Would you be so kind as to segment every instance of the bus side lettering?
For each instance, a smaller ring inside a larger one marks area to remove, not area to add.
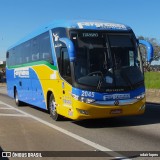
[[[14,78],[18,77],[17,76],[21,78],[29,78],[29,68],[19,68],[21,69],[17,68],[19,69],[14,69]]]

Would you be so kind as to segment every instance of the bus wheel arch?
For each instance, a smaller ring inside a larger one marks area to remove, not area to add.
[[[61,115],[58,114],[56,110],[56,106],[57,106],[53,92],[49,91],[48,90],[47,97],[47,107],[49,112],[52,119],[56,121],[61,120],[62,116],[61,118]]]
[[[14,96],[15,102],[17,106],[21,106],[22,104],[23,103],[19,100],[18,96],[18,92],[16,86],[14,86]]]

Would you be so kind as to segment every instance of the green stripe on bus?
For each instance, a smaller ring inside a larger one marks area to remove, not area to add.
[[[45,65],[54,70],[57,70],[57,66],[55,66],[46,61],[36,61],[38,62],[34,62],[22,64],[11,66],[7,66],[8,69],[11,69],[23,67],[28,67],[38,65]]]

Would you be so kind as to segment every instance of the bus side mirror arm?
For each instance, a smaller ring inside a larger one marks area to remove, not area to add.
[[[147,55],[147,60],[146,58],[147,62],[151,62],[153,58],[154,50],[152,44],[144,40],[138,40],[138,43],[146,47]]]

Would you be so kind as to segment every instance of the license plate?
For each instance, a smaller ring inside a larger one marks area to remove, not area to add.
[[[122,109],[113,109],[115,110],[111,110],[110,114],[121,114],[122,113]]]

